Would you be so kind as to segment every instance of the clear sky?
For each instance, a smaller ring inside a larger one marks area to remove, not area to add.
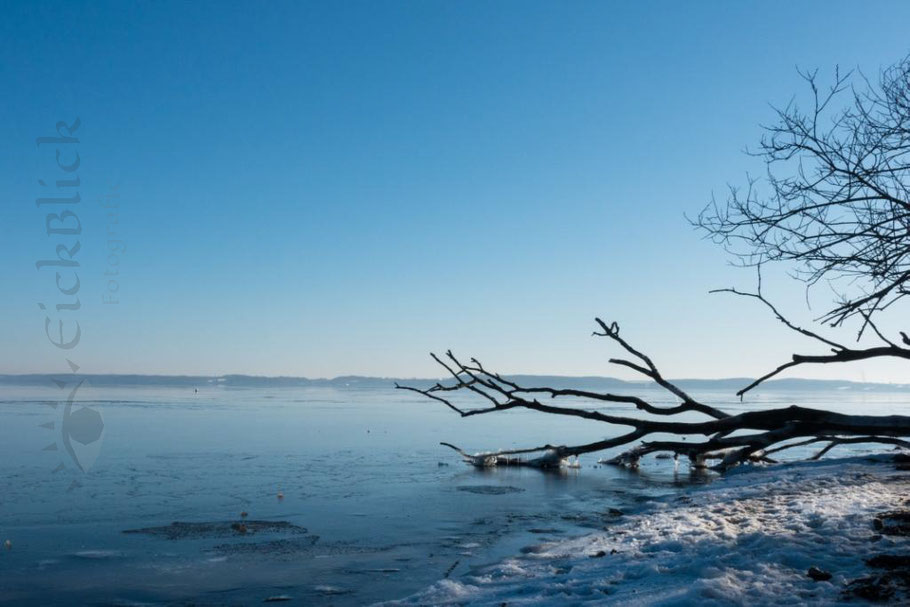
[[[0,18],[0,169],[3,225],[0,373],[64,371],[63,354],[45,336],[45,315],[37,303],[56,304],[53,270],[34,263],[53,256],[63,237],[44,232],[47,209],[34,202],[60,174],[51,145],[36,146],[36,138],[55,135],[55,123],[80,118],[80,302],[81,340],[71,353],[84,372],[437,376],[426,353],[451,347],[507,372],[621,375],[607,366],[608,344],[590,337],[595,314],[620,321],[626,336],[651,353],[669,377],[755,376],[802,344],[750,303],[707,294],[710,287],[751,286],[753,275],[727,267],[723,253],[694,232],[683,218],[759,165],[741,153],[772,117],[769,107],[803,91],[795,67],[859,66],[871,73],[910,52],[910,4],[899,2],[596,2],[356,2],[352,3],[3,3]],[[906,382],[905,367],[872,364],[802,375]],[[772,293],[799,318],[807,306],[799,286],[772,280]],[[120,221],[112,238],[101,199],[117,185]],[[119,264],[117,305],[102,303],[113,263]],[[124,241],[125,251],[108,258],[110,239]]]

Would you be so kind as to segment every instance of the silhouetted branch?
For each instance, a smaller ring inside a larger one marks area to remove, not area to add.
[[[885,346],[860,349],[849,349],[839,350],[829,355],[806,355],[796,354],[792,355],[792,360],[779,366],[770,372],[757,379],[736,393],[740,397],[763,382],[777,375],[784,370],[803,364],[820,364],[843,363],[882,357],[893,357],[905,359],[910,359],[910,350],[894,346]]]
[[[818,355],[793,354],[791,360],[780,365],[771,371],[758,378],[735,394],[741,398],[749,391],[786,370],[802,364],[819,364],[842,363],[881,357],[891,357],[910,359],[910,348],[904,348],[887,339],[870,319],[866,318],[866,323],[886,345],[878,347],[864,348],[850,348],[795,324],[788,319],[761,293],[761,265],[756,267],[758,272],[757,290],[753,293],[730,288],[712,290],[711,293],[728,293],[757,300],[766,306],[780,322],[793,331],[822,343],[830,347],[832,354]],[[910,345],[904,333],[900,333],[904,343]],[[863,317],[867,314],[862,312]]]

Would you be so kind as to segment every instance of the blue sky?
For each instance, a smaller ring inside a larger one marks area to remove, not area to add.
[[[859,66],[871,73],[907,54],[910,5],[883,1],[866,8],[847,2],[677,3],[395,2],[335,3],[1,3],[0,34],[2,216],[2,373],[63,371],[61,351],[48,343],[39,302],[53,302],[54,274],[34,263],[52,254],[58,241],[46,234],[38,180],[58,179],[52,148],[35,146],[35,138],[53,134],[56,121],[80,118],[81,221],[79,343],[71,355],[85,372],[431,376],[437,373],[425,353],[450,347],[509,372],[622,375],[606,366],[609,344],[590,338],[595,314],[619,321],[626,336],[649,351],[671,377],[753,376],[804,345],[747,302],[706,294],[709,288],[752,285],[753,275],[729,268],[721,251],[695,234],[683,218],[760,166],[741,152],[771,119],[770,105],[804,92],[795,67]],[[119,188],[119,303],[105,306],[108,228],[100,199],[116,184]],[[799,374],[901,382],[906,374],[902,367],[874,364]],[[771,278],[769,289],[795,316],[809,316],[800,286]]]

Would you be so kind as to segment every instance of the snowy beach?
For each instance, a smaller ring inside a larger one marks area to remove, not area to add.
[[[614,520],[598,533],[531,546],[520,555],[473,571],[459,579],[445,579],[406,599],[385,605],[493,605],[502,606],[615,604],[628,605],[819,605],[864,603],[870,598],[906,604],[907,559],[895,569],[895,560],[881,555],[906,555],[910,549],[907,524],[898,514],[910,505],[910,472],[890,454],[758,467],[744,466],[705,486],[694,486],[680,494],[645,502],[635,512],[613,512]]]

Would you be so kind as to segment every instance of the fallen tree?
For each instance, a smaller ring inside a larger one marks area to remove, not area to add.
[[[755,156],[764,159],[768,176],[763,184],[750,178],[744,192],[732,187],[725,205],[711,203],[692,223],[724,248],[741,265],[759,268],[757,291],[720,290],[759,301],[787,328],[825,347],[822,353],[797,354],[736,392],[740,398],[767,380],[797,366],[839,363],[885,358],[910,360],[910,335],[903,331],[882,331],[875,321],[910,293],[910,56],[881,72],[877,82],[836,72],[833,84],[823,92],[814,73],[802,73],[811,90],[810,110],[803,111],[794,103],[776,110],[777,122],[768,127]],[[515,450],[469,454],[447,443],[475,466],[520,465],[544,468],[564,465],[568,458],[627,445],[635,445],[608,462],[634,466],[643,455],[662,451],[688,457],[696,466],[715,459],[718,471],[748,460],[773,461],[770,455],[799,446],[822,443],[818,458],[839,445],[869,442],[910,448],[910,417],[850,415],[796,406],[731,415],[697,400],[664,377],[650,358],[621,338],[619,327],[599,320],[596,334],[617,343],[629,357],[609,361],[647,377],[681,401],[677,406],[659,406],[635,396],[580,390],[522,386],[508,378],[484,368],[475,358],[465,364],[451,353],[434,358],[454,380],[425,388],[398,386],[441,402],[464,418],[519,408],[630,428],[625,434],[583,445],[549,445]],[[773,262],[791,262],[808,289],[822,281],[835,292],[834,306],[815,320],[831,329],[856,318],[859,324],[855,348],[789,321],[761,292],[761,266]],[[622,403],[648,415],[644,418],[606,414],[589,408],[562,405],[568,400]],[[456,407],[450,394],[469,393],[485,404],[475,408]],[[672,434],[684,440],[644,440],[656,434]],[[704,416],[702,421],[680,421],[683,414]],[[848,101],[842,109],[835,107],[841,96]],[[691,436],[705,437],[700,441],[685,440]]]
[[[893,415],[885,416],[851,415],[798,406],[752,411],[732,415],[698,400],[663,376],[650,357],[636,349],[620,336],[619,326],[596,319],[599,329],[594,335],[608,338],[620,346],[632,359],[612,358],[609,363],[631,369],[648,378],[681,401],[675,406],[656,405],[634,395],[560,388],[521,386],[509,378],[487,369],[476,358],[464,363],[449,350],[443,358],[431,353],[432,358],[450,374],[452,382],[440,382],[428,388],[395,385],[400,389],[416,392],[445,405],[462,417],[482,415],[517,409],[525,409],[548,414],[575,417],[631,429],[626,433],[591,443],[576,445],[545,445],[519,449],[470,454],[455,445],[441,443],[458,452],[466,462],[478,467],[509,465],[550,468],[567,465],[570,457],[631,445],[635,446],[603,463],[635,467],[644,455],[661,452],[687,457],[694,466],[707,466],[708,460],[718,460],[711,468],[720,472],[745,461],[775,462],[770,455],[795,447],[816,443],[825,445],[814,457],[820,457],[839,444],[877,443],[910,448],[910,443],[901,437],[910,437],[910,416]],[[648,415],[641,417],[607,414],[590,408],[563,405],[567,400],[608,402],[625,404]],[[465,393],[473,396],[482,406],[467,408],[453,404],[452,393]],[[653,434],[671,434],[681,437],[696,436],[705,437],[700,441],[676,440],[644,441]],[[692,412],[705,417],[703,421],[682,421],[665,419]]]

